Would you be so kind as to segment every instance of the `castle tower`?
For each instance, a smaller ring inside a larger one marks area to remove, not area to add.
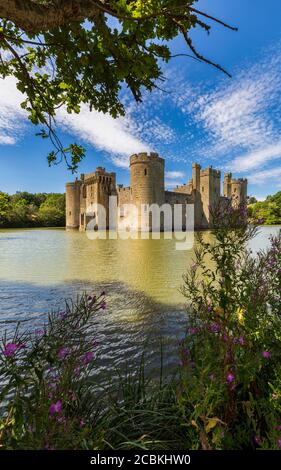
[[[247,197],[247,183],[248,185],[247,179],[239,178],[241,179],[232,179],[231,182],[231,197],[234,205],[236,206],[241,204],[246,203]]]
[[[232,173],[226,173],[224,176],[224,196],[228,198],[231,198],[231,187]]]
[[[78,229],[80,224],[80,196],[81,182],[77,180],[75,182],[66,184],[66,229]]]
[[[135,204],[138,209],[138,221],[136,221],[136,226],[139,230],[141,226],[141,205],[148,204],[148,205],[155,204],[162,206],[165,202],[164,175],[164,159],[160,158],[157,153],[153,153],[149,154],[145,153],[140,153],[131,156],[130,161],[131,182],[130,186],[131,190],[131,200],[132,204]],[[151,230],[151,221],[148,213],[148,217],[144,224],[146,225],[141,228]]]
[[[97,167],[96,172],[85,175],[83,179],[83,195],[85,206],[85,215],[81,214],[82,217],[81,228],[86,228],[88,224],[94,217],[100,229],[107,229],[109,225],[109,195],[116,195],[116,177],[115,173],[109,173],[105,171],[105,168]],[[98,204],[104,208],[105,212],[105,219],[103,222],[103,217],[100,212],[102,208],[98,208]]]
[[[202,228],[207,228],[210,226],[212,226],[211,213],[212,208],[218,204],[220,197],[221,172],[210,167],[206,169],[200,171],[200,189],[203,212],[202,223]]]
[[[193,189],[200,191],[200,175],[201,167],[199,164],[195,163],[193,163],[192,166],[192,175]]]

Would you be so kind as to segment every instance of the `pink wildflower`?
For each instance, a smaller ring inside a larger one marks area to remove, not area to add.
[[[58,414],[60,413],[62,409],[62,405],[60,400],[59,400],[55,403],[51,404],[51,406],[49,408],[49,414],[52,416],[56,415],[54,414]]]
[[[3,353],[5,357],[13,357],[17,351],[18,350],[24,348],[25,348],[25,346],[24,344],[8,343],[7,343],[4,349]]]
[[[227,375],[227,383],[229,383],[229,384],[233,382],[235,379],[235,375],[231,372],[230,371]]]
[[[93,360],[94,356],[93,352],[89,351],[91,352],[88,352],[84,355],[83,360],[83,362],[85,365],[90,363]]]

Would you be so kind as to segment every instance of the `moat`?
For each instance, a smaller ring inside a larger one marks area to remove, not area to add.
[[[98,379],[101,383],[107,374],[114,375],[115,369],[124,366],[125,361],[133,362],[139,359],[145,347],[147,362],[152,370],[159,369],[159,350],[161,337],[164,343],[165,368],[173,369],[178,360],[175,347],[173,355],[171,346],[175,344],[184,332],[187,317],[184,305],[184,299],[179,290],[182,283],[182,276],[192,261],[192,251],[175,251],[175,240],[164,240],[163,235],[160,240],[89,240],[85,233],[67,232],[62,229],[11,229],[0,231],[0,314],[1,334],[6,329],[11,331],[19,321],[34,328],[40,325],[46,312],[63,306],[63,298],[74,298],[80,292],[99,292],[105,290],[107,294],[108,308],[96,317],[96,338],[98,345],[97,371]],[[270,234],[277,233],[280,227],[261,227],[259,235],[250,243],[253,250],[265,248]],[[204,232],[206,237],[210,236],[208,232]]]

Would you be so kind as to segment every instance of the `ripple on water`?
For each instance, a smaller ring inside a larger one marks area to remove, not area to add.
[[[0,318],[1,332],[6,328],[10,334],[18,321],[25,327],[38,328],[49,311],[62,308],[65,298],[75,298],[78,294],[86,291],[90,293],[107,292],[108,309],[96,316],[94,327],[98,348],[96,375],[98,383],[103,383],[108,375],[114,377],[118,368],[124,368],[125,362],[134,363],[139,361],[144,350],[148,369],[156,374],[160,365],[160,339],[164,345],[164,364],[168,370],[172,370],[178,362],[177,351],[177,342],[183,335],[186,327],[187,317],[179,289],[182,283],[182,276],[192,261],[193,251],[176,251],[174,240],[88,240],[85,234],[60,230],[0,230]],[[278,227],[263,227],[258,237],[250,244],[254,251],[261,247],[265,248],[271,233],[277,233]],[[211,236],[206,232],[205,237]]]

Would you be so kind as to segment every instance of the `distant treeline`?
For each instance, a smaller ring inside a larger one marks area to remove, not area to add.
[[[0,228],[33,227],[61,227],[65,226],[65,195],[56,193],[41,193],[33,194],[26,192],[17,192],[14,196],[0,191]]]
[[[248,213],[249,218],[250,222],[256,222],[260,224],[273,225],[281,225],[281,190],[274,195],[267,197],[265,201],[258,202],[253,198],[249,198]]]

